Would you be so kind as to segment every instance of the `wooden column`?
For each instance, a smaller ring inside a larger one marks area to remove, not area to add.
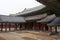
[[[45,23],[43,26],[43,31],[46,31],[45,27]]]
[[[23,31],[25,28],[25,24],[23,22],[22,27]]]
[[[46,23],[45,26],[45,31],[48,31],[48,27]]]
[[[52,26],[50,26],[50,32],[52,32]]]
[[[38,26],[36,22],[35,24],[35,30],[37,31],[38,30]]]
[[[39,22],[38,24],[38,32],[39,30]]]
[[[33,24],[33,32],[34,30],[34,22]]]
[[[25,24],[25,31],[26,29],[26,22]]]
[[[6,23],[6,28],[9,29],[9,23]],[[9,31],[8,29],[7,31]]]
[[[10,29],[11,25],[9,22],[9,31],[12,31]]]
[[[40,30],[42,31],[42,26],[41,24]]]
[[[15,28],[17,31],[17,24],[15,22]]]
[[[16,29],[17,31],[17,23],[15,23]]]
[[[25,31],[27,28],[27,23],[25,23]]]
[[[39,32],[40,30],[40,22],[39,24]]]
[[[7,30],[7,24],[5,22],[5,33]]]
[[[45,30],[44,29],[44,25],[42,23],[41,27],[41,31]]]
[[[16,31],[15,22],[13,26],[14,30],[15,31]]]
[[[20,30],[22,30],[22,24],[20,24]]]
[[[24,24],[21,24],[21,29],[22,31],[23,27],[22,25]]]
[[[39,31],[41,31],[41,24],[39,22]]]
[[[25,24],[23,22],[22,28],[23,26],[23,31],[25,28]]]
[[[57,26],[55,26],[55,31],[57,34]]]
[[[37,23],[37,31],[39,31],[39,23]]]
[[[39,22],[39,29],[41,32],[41,24]]]
[[[13,30],[14,31],[16,31],[15,23],[13,26],[12,24]]]
[[[21,24],[19,22],[17,26],[19,29],[20,31],[21,29]]]
[[[50,27],[48,25],[48,31],[50,31]]]
[[[21,30],[21,24],[19,22],[19,27],[20,25],[19,30]]]
[[[3,24],[1,22],[1,33],[3,29]]]
[[[1,30],[1,22],[0,24],[0,32]]]
[[[1,31],[3,31],[3,22],[2,24]]]

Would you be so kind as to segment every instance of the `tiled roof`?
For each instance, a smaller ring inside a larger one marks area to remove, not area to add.
[[[60,17],[56,17],[55,20],[48,24],[46,25],[51,26],[60,26]]]
[[[15,15],[21,15],[30,13],[36,11],[43,9],[45,6],[46,5],[41,5],[33,8],[27,9],[25,9],[21,12],[19,12]]]
[[[20,17],[10,16],[0,16],[0,22],[25,22],[25,21],[24,17]]]
[[[32,20],[41,19],[47,16],[47,13],[42,14],[33,16],[26,17],[25,20]]]
[[[53,21],[56,17],[54,13],[53,15],[49,15],[45,18],[37,22],[47,23]]]

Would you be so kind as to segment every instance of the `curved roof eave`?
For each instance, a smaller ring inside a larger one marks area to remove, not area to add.
[[[43,19],[36,22],[44,23],[48,23],[52,21],[56,18],[55,14],[51,15],[49,15]]]

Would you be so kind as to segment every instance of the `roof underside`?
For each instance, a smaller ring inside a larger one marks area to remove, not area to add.
[[[59,4],[60,6],[60,1],[58,0],[36,0],[39,2],[43,4],[52,9],[59,9],[60,8]]]
[[[60,3],[60,0],[36,0],[39,2],[47,6],[48,9],[52,11],[50,12],[54,12],[51,14],[54,14],[55,12],[56,16],[60,16],[60,5],[59,7]]]

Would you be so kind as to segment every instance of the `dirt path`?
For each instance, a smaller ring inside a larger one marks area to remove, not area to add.
[[[7,40],[23,40],[20,36],[16,35],[13,33],[0,33],[0,36],[6,39]]]
[[[2,37],[7,40],[55,40],[55,39],[48,36],[44,34],[44,35],[41,33],[28,32],[11,32],[7,33],[0,33],[0,37]]]
[[[21,36],[24,35],[25,36],[24,39],[25,37],[34,38],[36,40],[55,40],[55,39],[47,35],[47,33],[39,32],[41,33],[37,32],[18,32]]]

